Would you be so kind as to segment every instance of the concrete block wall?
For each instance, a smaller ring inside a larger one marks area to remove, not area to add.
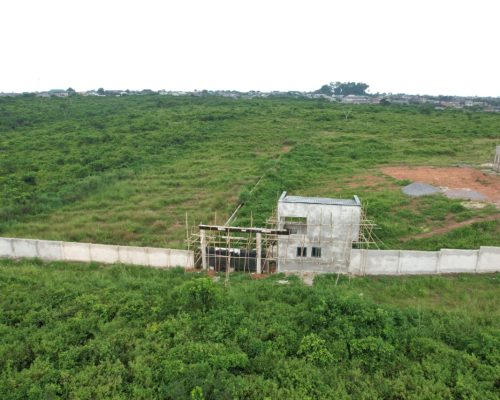
[[[431,274],[436,273],[439,259],[439,252],[435,251],[400,251],[399,268],[399,273],[411,275],[412,274]]]
[[[91,244],[87,243],[62,242],[61,241],[63,257],[63,260],[67,261],[88,262],[92,261],[90,250],[90,245]]]
[[[28,239],[0,238],[0,257],[17,258],[39,258],[47,260],[59,261],[96,262],[109,264],[118,263],[146,266],[158,268],[166,268],[179,266],[189,268],[194,267],[194,253],[191,251],[172,249],[154,248],[110,245],[42,240]]]
[[[494,247],[484,246],[480,248],[477,265],[476,272],[496,272],[500,270],[500,247]]]
[[[143,249],[139,247],[123,246],[119,246],[118,251],[120,261],[125,264],[140,265],[149,265],[149,260],[147,252],[143,251]]]
[[[443,273],[470,272],[475,272],[476,269],[479,251],[477,250],[465,250],[445,249],[441,249],[440,253],[439,262],[439,268],[438,272]]]
[[[49,260],[63,260],[63,255],[62,242],[56,241],[50,241],[38,240],[37,245],[38,257],[42,259]]]
[[[30,258],[34,258],[38,256],[38,253],[36,244],[36,240],[22,239],[12,239],[11,243],[14,253],[19,257]]]
[[[365,269],[365,274],[376,275],[394,275],[398,273],[399,267],[399,250],[367,250]]]
[[[360,275],[405,275],[424,274],[457,273],[496,272],[500,272],[500,248],[484,246],[477,250],[445,249],[438,251],[384,250],[352,250],[348,273]]]
[[[13,253],[12,243],[11,245],[12,239],[8,238],[0,238],[0,257],[12,257],[14,252]]]
[[[478,250],[443,249],[439,251],[381,250],[352,250],[349,265],[339,272],[360,275],[408,275],[419,274],[500,272],[500,247],[483,246]],[[189,268],[194,267],[194,255],[193,251],[170,249],[96,244],[11,238],[0,238],[0,257],[19,258],[39,258],[47,260],[109,263],[119,263],[153,267],[158,268],[166,268],[178,266]],[[335,268],[327,269],[323,268],[321,272],[330,272],[339,270]],[[302,271],[309,271],[305,263]]]

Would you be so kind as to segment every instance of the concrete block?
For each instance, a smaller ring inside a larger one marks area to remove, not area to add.
[[[12,239],[8,238],[0,238],[0,257],[12,257],[14,256],[11,243]]]
[[[138,265],[149,266],[149,256],[146,248],[137,247],[129,246],[118,246],[119,262],[125,264]]]
[[[499,172],[500,172],[500,145],[497,145],[496,148],[496,153],[494,159],[493,166],[493,170]]]
[[[52,260],[57,261],[63,259],[62,242],[58,241],[52,241],[38,240],[36,244],[38,251],[38,257],[47,260]]]
[[[88,243],[64,242],[62,242],[63,255],[63,259],[67,261],[87,262],[91,262],[90,249],[90,244]]]
[[[435,251],[413,251],[402,250],[400,253],[400,274],[406,274],[410,275],[415,274],[432,274],[436,273],[437,265],[439,258],[439,252]]]
[[[149,256],[149,266],[159,268],[167,268],[171,266],[170,261],[170,249],[154,248],[148,248]]]
[[[477,272],[500,272],[500,247],[481,246],[479,252],[479,257],[477,265]]]
[[[362,275],[364,273],[361,269],[361,262],[362,254],[363,250],[357,249],[352,249],[351,251],[350,262],[348,268],[348,272],[352,274],[358,275]]]
[[[119,262],[118,246],[114,245],[92,244],[90,246],[90,256],[92,261],[97,262],[110,264]]]
[[[188,253],[187,258],[188,262],[187,267],[190,268],[195,268],[195,258],[194,251],[190,250],[189,251],[185,251]]]
[[[302,271],[313,272],[317,272],[313,269],[305,268],[301,265],[294,261],[293,262],[288,260],[285,261],[279,260],[280,262],[279,263],[278,272],[298,272]]]
[[[367,250],[366,264],[365,273],[367,275],[394,275],[398,273],[399,259],[399,250]]]
[[[445,273],[475,272],[476,266],[477,265],[479,250],[470,250],[448,249],[441,249],[440,254],[439,267],[438,272]]]
[[[37,240],[27,239],[12,239],[12,245],[14,249],[14,257],[34,258],[38,257],[38,253],[36,245]]]
[[[280,263],[278,272],[298,272],[331,273],[338,273],[340,268],[340,273],[346,273],[347,269],[337,265],[334,263],[327,261],[302,262],[294,260],[280,260]],[[190,254],[188,259],[185,254],[179,254],[172,258],[173,266],[185,266],[186,262],[190,264],[194,264],[194,255]],[[178,259],[178,263],[174,261]]]
[[[170,249],[170,267],[176,267],[178,266],[186,268],[194,268],[194,252],[190,250],[191,251],[183,250],[178,250]]]

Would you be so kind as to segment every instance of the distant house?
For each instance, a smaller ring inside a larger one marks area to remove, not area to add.
[[[324,99],[332,101],[336,101],[334,100],[336,99],[331,96],[325,94],[317,93],[313,93],[308,96],[309,98],[318,99]]]
[[[349,95],[342,97],[342,103],[355,104],[366,104],[371,103],[371,98],[368,96]]]
[[[50,96],[57,97],[66,97],[68,96],[68,92],[66,90],[58,89],[51,89],[53,90],[49,90],[48,93]]]
[[[461,103],[457,101],[441,101],[440,104],[442,107],[449,108],[456,108],[458,109],[463,107]]]

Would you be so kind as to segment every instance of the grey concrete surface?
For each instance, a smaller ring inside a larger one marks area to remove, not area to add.
[[[485,201],[489,198],[481,193],[476,191],[465,189],[444,189],[443,194],[447,197],[453,199],[461,199],[475,201]]]
[[[403,193],[409,196],[414,197],[426,196],[435,194],[440,193],[440,189],[431,185],[424,183],[419,182],[415,182],[406,186],[402,189]]]

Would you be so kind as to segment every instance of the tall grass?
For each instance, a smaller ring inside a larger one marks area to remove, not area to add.
[[[348,106],[313,100],[283,99],[232,100],[220,98],[172,97],[151,95],[114,98],[73,97],[66,99],[0,98],[0,234],[4,235],[123,244],[184,247],[186,211],[191,224],[213,221],[215,215],[223,223],[243,198],[247,201],[236,222],[264,224],[283,189],[296,194],[347,197],[357,194],[367,203],[370,216],[380,225],[379,236],[388,247],[397,246],[399,238],[431,230],[448,218],[464,220],[478,215],[495,213],[494,209],[467,211],[460,208],[458,201],[438,196],[409,202],[401,193],[397,182],[380,174],[379,167],[386,165],[430,165],[479,164],[489,161],[498,137],[499,115],[453,111],[421,113],[419,107]],[[466,239],[451,245],[471,247],[477,242]],[[485,237],[485,243],[500,245],[499,239]],[[413,240],[410,244],[416,249],[430,247]],[[261,176],[265,176],[252,194],[247,195]],[[436,238],[435,247],[450,243]],[[378,187],[369,181],[378,176]],[[347,120],[344,114],[347,108],[351,111]]]

